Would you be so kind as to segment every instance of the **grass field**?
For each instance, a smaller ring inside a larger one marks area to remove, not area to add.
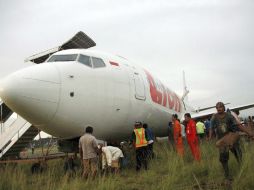
[[[156,158],[149,162],[149,170],[136,173],[135,168],[135,162],[133,161],[128,168],[123,169],[120,174],[104,176],[100,175],[94,180],[91,179],[85,180],[80,177],[81,169],[77,172],[76,176],[72,176],[64,174],[63,167],[64,160],[53,160],[48,162],[48,169],[40,174],[31,174],[31,164],[24,164],[1,166],[0,173],[0,189],[7,190],[39,190],[41,189],[46,190],[57,189],[62,190],[89,189],[108,190],[108,189],[131,190],[158,190],[203,189],[229,189],[229,187],[222,185],[224,180],[222,168],[218,160],[218,152],[213,141],[209,143],[205,142],[201,144],[202,160],[200,163],[193,161],[189,151],[189,147],[185,146],[185,155],[184,159],[179,158],[173,150],[169,146],[167,142],[155,142],[155,148]],[[239,189],[254,190],[254,143],[242,142],[243,158],[243,162],[241,166],[238,165],[233,155],[230,153],[229,167],[234,180],[232,184],[231,189]],[[134,154],[131,158],[134,159]]]

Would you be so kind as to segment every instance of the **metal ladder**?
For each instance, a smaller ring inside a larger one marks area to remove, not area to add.
[[[40,131],[35,127],[33,126],[20,116],[19,116],[15,113],[12,112],[10,108],[7,107],[4,103],[0,101],[1,126],[0,137],[0,159],[9,158],[7,157],[15,158],[15,159],[19,158],[19,153],[37,136]]]

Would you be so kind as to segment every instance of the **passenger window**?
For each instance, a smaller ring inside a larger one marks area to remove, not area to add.
[[[83,64],[87,66],[92,67],[91,60],[90,62],[90,57],[80,54],[78,61]]]
[[[99,58],[92,57],[93,66],[94,68],[98,68],[105,67],[106,66],[103,60]]]

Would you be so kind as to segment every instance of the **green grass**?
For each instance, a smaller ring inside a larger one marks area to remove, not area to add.
[[[115,175],[101,176],[100,175],[94,180],[91,179],[85,180],[80,177],[81,170],[79,170],[76,176],[65,175],[63,171],[63,159],[48,161],[48,169],[40,174],[32,175],[30,170],[31,164],[20,164],[16,165],[12,164],[0,167],[0,189],[9,190],[28,190],[32,189],[41,190],[49,190],[54,189],[58,190],[81,189],[90,189],[107,190],[111,189],[126,190],[145,190],[150,189],[154,190],[183,189],[229,189],[222,185],[221,185],[224,179],[222,170],[218,156],[218,151],[213,143],[209,143],[205,142],[201,144],[202,160],[200,163],[193,161],[188,145],[185,148],[185,155],[183,159],[179,158],[166,142],[157,142],[154,147],[156,154],[156,158],[149,162],[149,170],[137,173],[135,170],[135,161],[126,169],[122,170],[120,174]],[[250,190],[254,189],[254,156],[254,146],[253,142],[249,143],[244,142],[243,144],[243,162],[241,166],[238,165],[233,155],[230,153],[229,167],[234,180],[232,185],[232,189],[243,189]],[[131,157],[134,161],[134,156]]]

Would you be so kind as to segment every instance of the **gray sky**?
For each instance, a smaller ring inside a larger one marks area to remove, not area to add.
[[[0,73],[1,78],[14,71],[30,64],[24,63],[24,59],[31,55],[59,45],[69,39],[77,32],[81,30],[90,36],[97,44],[98,49],[123,56],[137,63],[150,71],[169,87],[182,96],[182,69],[186,74],[187,84],[190,91],[189,100],[195,107],[213,105],[219,100],[237,105],[254,102],[253,78],[254,66],[253,62],[254,58],[254,1],[249,0],[135,0],[124,1],[120,0],[44,0],[39,1],[29,0],[0,0],[0,62],[1,66]]]

